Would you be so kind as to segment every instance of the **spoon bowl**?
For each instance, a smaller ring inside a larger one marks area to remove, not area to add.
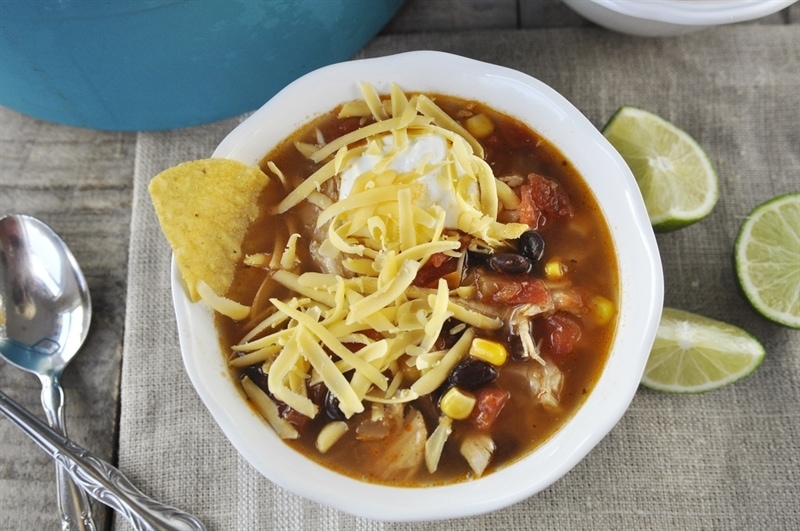
[[[8,351],[5,347],[0,350],[9,362],[22,369],[36,374],[47,373],[54,375],[62,371],[79,350],[88,335],[92,310],[89,290],[81,270],[70,251],[58,235],[48,226],[36,218],[22,215],[11,215],[0,218],[0,294],[5,323],[4,330],[0,327],[0,344],[9,343]]]
[[[13,365],[38,376],[42,384],[42,403],[50,426],[66,436],[63,410],[64,394],[60,384],[61,374],[69,362],[78,352],[87,336],[90,325],[92,309],[88,287],[79,265],[66,245],[50,227],[34,217],[23,215],[8,215],[0,218],[0,355]],[[57,465],[57,487],[62,529],[94,529],[86,495],[73,484],[64,470]]]

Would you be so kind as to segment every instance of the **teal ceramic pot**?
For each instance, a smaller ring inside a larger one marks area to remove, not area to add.
[[[254,110],[294,79],[325,64],[346,60],[366,44],[395,13],[404,0],[0,0],[0,104],[37,118],[80,127],[110,130],[164,130],[201,124]]]

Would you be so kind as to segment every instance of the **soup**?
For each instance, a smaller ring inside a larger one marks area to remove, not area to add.
[[[237,321],[218,315],[216,321],[233,374],[241,381],[246,397],[287,444],[325,466],[364,481],[416,487],[478,478],[525,456],[565,424],[589,394],[604,365],[616,328],[618,277],[615,255],[607,224],[589,188],[557,148],[515,119],[477,102],[444,95],[404,94],[398,86],[385,96],[364,85],[364,100],[349,102],[307,124],[266,156],[260,166],[272,179],[259,199],[261,214],[249,228],[242,247],[246,258],[239,264],[227,297],[250,307],[249,318]]]

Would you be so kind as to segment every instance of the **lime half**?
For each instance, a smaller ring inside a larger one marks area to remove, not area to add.
[[[691,224],[707,216],[713,209],[718,199],[718,181],[716,172],[704,150],[689,134],[655,114],[632,106],[622,106],[612,117],[603,129],[603,134],[621,155],[630,168],[640,188],[653,228],[662,232],[675,230]]]
[[[734,257],[736,273],[743,292],[755,310],[770,320],[794,328],[800,328],[800,193],[791,193],[774,198],[756,207],[742,224],[735,244]]]
[[[697,393],[713,390],[736,381],[752,373],[761,363],[765,354],[764,348],[755,337],[738,327],[699,315],[670,308],[664,308],[655,341],[648,359],[642,381],[642,385],[656,390],[677,393]]]

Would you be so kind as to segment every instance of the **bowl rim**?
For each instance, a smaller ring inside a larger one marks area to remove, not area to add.
[[[394,55],[338,63],[311,72],[287,86],[232,131],[219,145],[212,156],[232,158],[250,164],[258,163],[274,145],[264,139],[282,139],[317,114],[329,111],[341,102],[359,97],[357,81],[371,82],[383,93],[394,80],[405,90],[445,93],[480,100],[492,94],[515,95],[517,105],[526,102],[546,116],[532,128],[549,139],[555,134],[567,139],[579,131],[586,137],[575,152],[588,153],[592,163],[619,178],[621,189],[604,193],[614,198],[614,213],[604,209],[610,227],[619,258],[621,316],[612,351],[595,388],[571,420],[532,453],[480,479],[427,488],[397,487],[365,483],[332,471],[303,456],[278,439],[272,430],[246,406],[223,361],[210,312],[203,304],[189,302],[173,259],[171,282],[181,350],[185,368],[199,396],[232,445],[259,472],[274,483],[305,498],[365,518],[384,521],[428,521],[476,515],[507,507],[544,489],[571,470],[620,420],[635,394],[659,322],[663,298],[663,276],[656,241],[637,186],[625,162],[583,114],[552,88],[520,71],[442,52],[414,51]],[[303,94],[321,95],[309,111],[298,114],[296,100]],[[487,104],[518,117],[498,96]],[[555,139],[551,140],[586,175],[571,153]],[[633,312],[634,296],[645,303]]]
[[[686,26],[705,26],[740,22],[763,17],[778,11],[792,4],[798,0],[772,0],[768,2],[763,0],[737,0],[731,1],[709,0],[645,0],[590,0],[612,11],[636,18]]]

